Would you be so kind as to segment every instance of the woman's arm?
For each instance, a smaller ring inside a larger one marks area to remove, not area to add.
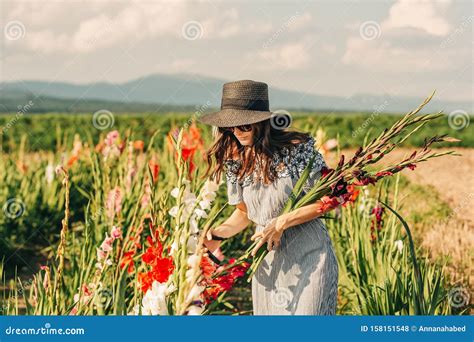
[[[312,204],[309,204],[285,214],[279,216],[274,220],[262,231],[254,234],[251,238],[253,240],[260,239],[252,251],[252,255],[255,256],[260,247],[265,243],[267,243],[267,247],[269,251],[279,246],[281,237],[283,233],[283,231],[289,228],[309,221],[320,216],[336,207],[340,204],[337,199],[331,199],[328,197],[323,197],[322,199]]]
[[[206,236],[208,240],[204,242],[208,249],[212,251],[218,248],[220,244],[220,241],[212,240],[212,234],[218,237],[227,238],[231,237],[237,234],[246,228],[250,222],[250,220],[247,215],[247,209],[244,202],[242,202],[238,204],[237,203],[236,208],[232,214],[220,225],[214,228],[209,230]]]
[[[275,229],[282,231],[286,229],[309,221],[322,215],[338,206],[340,204],[330,200],[326,197],[323,197],[322,199],[315,202],[316,203],[309,204],[285,214],[281,215],[277,220]]]

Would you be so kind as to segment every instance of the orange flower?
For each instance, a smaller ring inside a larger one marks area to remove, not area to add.
[[[200,130],[196,126],[194,122],[188,130],[184,130],[182,135],[181,146],[182,161],[183,160],[189,163],[189,175],[191,176],[195,168],[195,164],[193,160],[195,154],[197,150],[204,151],[203,145],[204,145]],[[168,147],[173,150],[174,147],[173,141],[172,137],[176,135],[176,129],[172,129],[169,133],[167,138],[168,142]],[[177,159],[179,154],[175,150],[175,158]]]
[[[133,257],[135,253],[134,251],[130,251],[125,253],[124,254],[120,263],[121,270],[122,269],[126,267],[127,267],[127,271],[129,275],[130,274],[134,272],[135,268]]]
[[[153,182],[156,183],[158,179],[160,169],[160,165],[159,164],[154,162],[155,161],[150,161],[149,163],[149,167],[150,167],[153,179]]]
[[[141,152],[144,148],[144,141],[140,140],[137,140],[133,142],[133,148],[136,150],[140,150]]]
[[[79,155],[74,155],[68,160],[67,165],[67,167],[71,167],[79,158]]]

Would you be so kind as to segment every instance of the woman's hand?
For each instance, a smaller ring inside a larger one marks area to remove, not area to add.
[[[220,246],[221,241],[211,240],[210,240],[206,238],[203,243],[206,248],[212,253],[217,250]]]
[[[279,246],[283,232],[287,227],[286,215],[282,215],[274,219],[260,232],[254,234],[251,238],[252,242],[253,240],[260,239],[255,247],[252,251],[252,256],[254,256],[263,244],[267,242],[267,247],[268,251],[275,249]]]
[[[206,237],[203,242],[205,247],[210,251],[213,252],[219,248],[221,243],[221,241],[217,240],[213,240],[213,238],[212,236],[215,229],[216,228],[210,228],[206,233]]]

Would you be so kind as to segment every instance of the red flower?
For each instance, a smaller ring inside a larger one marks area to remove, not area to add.
[[[150,169],[152,174],[153,182],[156,183],[158,179],[160,169],[160,165],[159,164],[152,161],[150,161],[149,164]]]
[[[371,232],[371,242],[375,242],[376,239],[375,230],[380,231],[382,228],[384,222],[383,218],[383,214],[385,210],[385,208],[380,205],[377,205],[377,206],[373,208],[371,212],[375,217],[371,220],[371,224],[370,228]]]
[[[380,178],[382,178],[386,176],[392,176],[393,174],[392,172],[388,171],[380,171],[382,172],[377,172],[375,176],[375,177]]]
[[[233,287],[235,283],[240,277],[244,276],[247,270],[250,266],[250,263],[244,262],[234,266],[227,270],[224,274],[214,278],[208,277],[209,273],[203,272],[204,278],[205,278],[203,282],[206,287],[203,293],[204,300],[209,303],[216,299],[221,293],[230,291]],[[234,264],[236,260],[231,258],[228,265]],[[214,270],[218,271],[214,265]],[[208,262],[206,260],[205,264]],[[221,266],[220,268],[226,266]]]
[[[335,170],[330,168],[324,167],[321,170],[321,177],[323,178],[330,174],[330,173]]]
[[[172,257],[163,257],[163,244],[157,239],[160,231],[158,228],[152,236],[148,236],[147,239],[149,246],[146,251],[142,256],[142,261],[153,268],[150,271],[138,274],[138,280],[141,285],[142,291],[145,292],[149,289],[155,280],[161,283],[166,282],[174,270],[174,265]]]
[[[369,176],[362,176],[356,180],[353,184],[359,186],[364,186],[370,184],[374,184],[376,183],[376,179]]]
[[[216,270],[216,267],[214,263],[211,261],[209,257],[202,256],[200,266],[204,277],[209,279]]]
[[[335,197],[323,196],[320,201],[321,202],[320,211],[323,213],[327,212],[339,206],[340,204],[339,200]]]
[[[345,202],[355,202],[360,192],[354,185],[348,185],[347,188],[347,194],[344,196]]]
[[[416,168],[416,164],[411,163],[406,166],[407,167],[411,170],[414,170]]]
[[[135,252],[134,251],[130,251],[125,253],[124,254],[120,263],[121,270],[122,269],[126,267],[127,267],[127,271],[129,274],[133,273],[135,269],[133,257],[135,254]]]

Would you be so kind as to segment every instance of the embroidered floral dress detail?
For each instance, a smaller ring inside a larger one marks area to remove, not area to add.
[[[316,157],[309,176],[312,176],[326,166],[324,160],[319,152],[314,148],[315,140],[312,136],[308,141],[300,143],[290,148],[284,147],[278,152],[274,152],[270,166],[271,171],[276,170],[276,174],[278,178],[289,177],[298,178],[304,170],[312,157]],[[228,159],[224,162],[225,166],[226,176],[228,181],[234,184],[238,183],[242,187],[247,186],[253,183],[261,182],[263,177],[258,175],[260,169],[258,164],[257,164],[253,173],[249,175],[244,176],[244,180],[240,181],[238,175],[242,162],[240,159],[235,160],[231,159]]]

